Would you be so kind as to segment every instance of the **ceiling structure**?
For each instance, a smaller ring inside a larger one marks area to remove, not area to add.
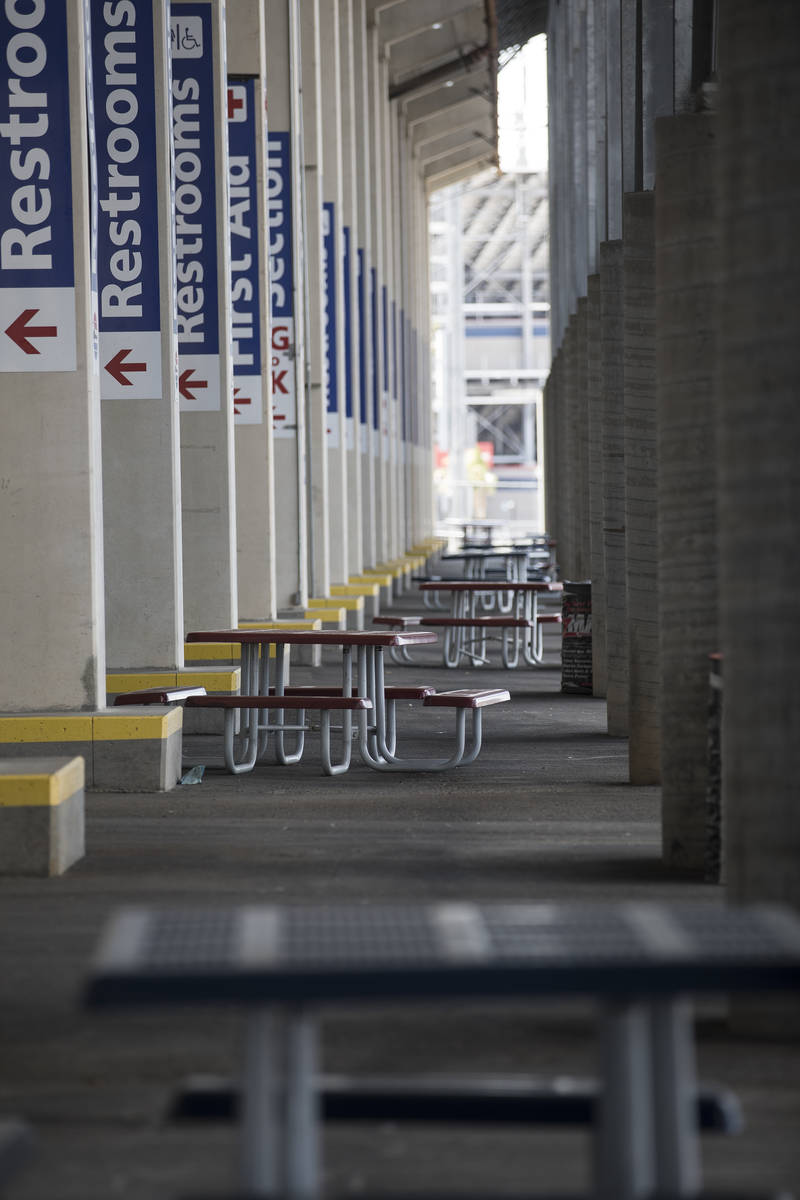
[[[498,163],[497,106],[498,56],[509,54],[545,28],[547,0],[367,0],[368,17],[375,25],[387,67],[390,99],[397,101],[406,120],[414,153],[422,168],[429,192],[456,182]]]

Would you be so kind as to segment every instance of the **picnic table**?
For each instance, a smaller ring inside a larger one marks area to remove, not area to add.
[[[456,667],[464,660],[472,664],[487,663],[487,639],[493,634],[501,639],[503,665],[508,668],[516,667],[521,660],[530,667],[541,663],[543,656],[543,626],[548,623],[560,624],[560,614],[539,612],[538,599],[541,595],[558,595],[564,590],[561,582],[520,580],[443,580],[419,584],[422,594],[432,591],[450,596],[450,615],[446,617],[423,617],[419,626],[444,629],[443,661],[447,667]],[[494,609],[498,615],[490,615]]]
[[[112,915],[90,969],[86,999],[91,1008],[239,1005],[247,1012],[241,1088],[241,1185],[247,1196],[315,1200],[321,1189],[318,1013],[334,1004],[442,1001],[446,1018],[455,1003],[577,996],[595,1001],[600,1048],[601,1109],[593,1128],[594,1196],[638,1200],[653,1196],[686,1197],[699,1195],[701,1176],[696,1117],[697,1087],[690,996],[800,989],[800,918],[782,907],[650,904],[442,903],[426,905],[263,905],[191,909],[125,908]]]
[[[435,643],[438,635],[431,630],[331,631],[266,628],[261,629],[197,631],[187,634],[187,642],[238,643],[241,647],[242,695],[231,697],[191,697],[185,702],[192,707],[220,707],[225,709],[224,751],[226,766],[234,773],[251,770],[273,743],[278,763],[289,765],[301,761],[305,740],[305,708],[320,710],[323,769],[326,774],[337,774],[349,769],[353,725],[356,721],[358,752],[364,764],[376,770],[443,770],[475,761],[482,745],[482,708],[511,698],[504,689],[460,690],[438,693],[432,687],[388,687],[385,680],[383,649]],[[417,698],[427,705],[454,709],[456,720],[455,745],[445,758],[401,757],[396,752],[395,704],[401,698]],[[341,686],[333,688],[315,686],[293,688],[287,685],[290,647],[310,645],[340,647],[342,654]],[[334,763],[331,751],[331,712],[342,714],[342,757]],[[285,719],[290,710],[299,713],[294,723]],[[295,738],[294,746],[287,746],[287,734]],[[473,718],[468,732],[467,713]],[[357,657],[354,673],[353,650]]]

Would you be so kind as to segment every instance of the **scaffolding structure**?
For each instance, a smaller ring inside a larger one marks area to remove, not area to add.
[[[541,390],[550,367],[550,312],[548,234],[548,180],[543,172],[486,173],[436,194],[431,201],[430,245],[433,339],[433,400],[437,461],[438,518],[486,517],[505,521],[513,532],[544,528],[541,446]]]

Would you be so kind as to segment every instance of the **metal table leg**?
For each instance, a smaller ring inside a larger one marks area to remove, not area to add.
[[[603,1007],[599,1028],[602,1090],[599,1122],[595,1131],[595,1190],[598,1200],[640,1200],[652,1192],[655,1182],[655,1158],[652,1101],[651,1041],[648,1008],[642,1001],[622,1000]]]
[[[320,1184],[318,1109],[316,1090],[316,1028],[312,1015],[304,1008],[281,1012],[261,1009],[253,1013],[247,1020],[242,1096],[242,1185],[247,1194],[267,1200],[318,1200]]]
[[[694,1196],[701,1187],[701,1168],[695,1117],[697,1086],[691,1003],[683,997],[653,1003],[650,1012],[650,1029],[652,1045],[653,1094],[657,1183],[659,1192],[672,1197]]]

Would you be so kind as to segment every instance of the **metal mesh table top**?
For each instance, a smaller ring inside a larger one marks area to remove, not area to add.
[[[800,987],[800,920],[788,910],[770,907],[730,908],[644,904],[575,905],[559,904],[474,905],[465,903],[421,906],[260,906],[212,909],[121,909],[110,920],[89,976],[89,1003],[210,1002],[251,1003],[286,1000],[314,1003],[360,997],[591,994],[621,995]]]

